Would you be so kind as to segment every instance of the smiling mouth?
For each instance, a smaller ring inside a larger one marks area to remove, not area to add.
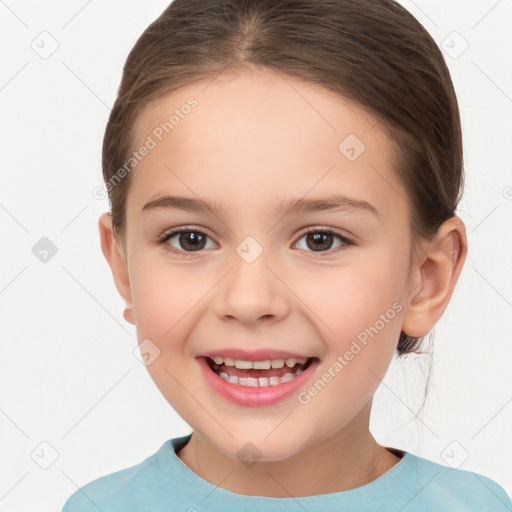
[[[259,387],[276,386],[293,379],[308,368],[315,358],[314,356],[306,359],[293,359],[295,358],[258,361],[242,361],[226,358],[216,356],[215,358],[205,357],[208,365],[212,371],[225,381],[232,384],[250,387]]]

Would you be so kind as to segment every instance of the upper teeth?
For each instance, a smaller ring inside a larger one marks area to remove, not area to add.
[[[304,364],[308,361],[306,358],[296,359],[296,358],[255,361],[239,360],[228,357],[215,356],[213,359],[217,365],[224,364],[227,366],[234,366],[239,369],[270,369],[270,367],[275,368],[283,368],[285,364],[290,368],[294,367],[297,364]]]

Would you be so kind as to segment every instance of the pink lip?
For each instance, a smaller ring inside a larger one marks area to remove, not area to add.
[[[269,406],[281,401],[295,393],[310,379],[319,363],[317,358],[313,359],[307,369],[291,380],[274,386],[258,387],[245,386],[238,384],[229,383],[212,371],[208,364],[206,357],[198,357],[197,360],[205,379],[214,391],[223,398],[237,405],[253,407],[262,406]],[[254,357],[254,353],[250,353],[251,357]],[[264,353],[268,356],[268,350]],[[294,354],[289,357],[296,357]],[[243,357],[247,357],[245,352]],[[221,355],[219,352],[214,354]]]
[[[291,358],[302,359],[306,359],[314,356],[308,355],[304,355],[295,353],[279,351],[274,349],[261,349],[249,351],[241,349],[223,349],[216,351],[210,351],[198,355],[195,357],[210,357],[212,360],[215,356],[226,357],[230,357],[234,359],[253,361],[277,359],[286,359]]]

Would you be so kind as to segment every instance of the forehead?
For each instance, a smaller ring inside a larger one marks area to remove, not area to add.
[[[136,149],[151,138],[155,145],[140,162],[133,173],[128,203],[141,209],[143,202],[163,193],[185,193],[221,203],[225,208],[242,207],[250,199],[264,209],[286,196],[320,195],[337,192],[360,197],[395,216],[404,213],[406,196],[395,176],[390,141],[375,118],[352,102],[320,86],[276,73],[258,70],[224,75],[190,84],[151,103],[135,123]]]

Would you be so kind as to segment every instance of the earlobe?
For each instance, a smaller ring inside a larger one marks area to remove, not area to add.
[[[99,228],[101,248],[104,255],[111,269],[116,287],[118,291],[127,304],[127,309],[124,313],[124,318],[130,323],[135,324],[131,309],[132,305],[131,290],[129,278],[129,274],[125,255],[123,254],[115,237],[113,232],[111,214],[105,213],[100,216],[98,224]]]
[[[455,215],[443,223],[439,228],[436,237],[424,245],[419,257],[416,268],[412,269],[413,277],[405,306],[402,327],[402,331],[410,337],[420,337],[428,334],[443,314],[448,304],[464,264],[467,253],[467,241],[464,223]]]
[[[131,307],[126,307],[123,313],[123,315],[124,319],[129,323],[135,325],[135,321],[133,317],[133,313]]]

